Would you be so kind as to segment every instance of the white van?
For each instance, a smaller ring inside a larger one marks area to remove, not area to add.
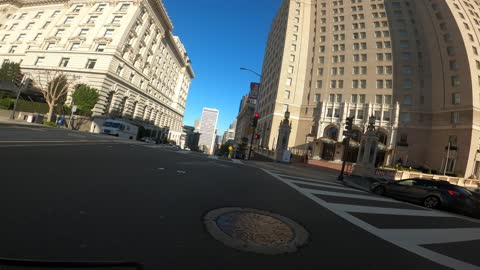
[[[138,127],[134,125],[124,121],[116,120],[106,120],[103,125],[102,128],[102,133],[105,134],[112,136],[134,140],[136,139],[138,132]]]

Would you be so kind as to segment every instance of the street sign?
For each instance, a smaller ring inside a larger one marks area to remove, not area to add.
[[[353,134],[353,132],[349,131],[344,131],[343,134],[344,136],[351,137]]]
[[[250,127],[247,129],[247,133],[249,134],[253,134],[254,129],[252,128],[254,127]]]

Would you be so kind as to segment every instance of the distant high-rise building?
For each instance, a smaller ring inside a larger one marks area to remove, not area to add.
[[[261,141],[262,147],[275,145],[279,124],[287,110],[291,113],[292,129],[289,145],[294,150],[303,151],[308,138],[316,140],[308,144],[312,157],[327,160],[341,160],[344,153],[342,143],[346,117],[354,117],[354,135],[351,149],[346,159],[356,162],[359,138],[366,128],[370,116],[375,116],[375,123],[380,141],[377,164],[391,164],[400,162],[407,166],[427,168],[437,172],[480,177],[480,128],[480,118],[477,112],[480,108],[480,33],[478,12],[480,5],[479,1],[412,1],[404,0],[360,1],[308,0],[304,1],[284,0],[272,24],[264,59],[261,91],[257,109],[261,116],[258,127],[263,131]]]
[[[229,129],[225,131],[223,136],[222,143],[223,144],[225,144],[230,141],[232,142],[232,145],[235,138],[235,132],[237,121],[236,119],[229,127]]]
[[[203,150],[209,154],[213,154],[215,146],[216,134],[219,111],[216,109],[204,108],[203,110],[202,117],[199,130],[200,130],[201,136],[200,134],[199,147],[202,151]]]
[[[201,121],[200,119],[196,119],[194,122],[194,127],[196,132],[199,132],[200,128]]]

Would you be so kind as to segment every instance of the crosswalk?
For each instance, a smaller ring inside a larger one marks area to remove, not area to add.
[[[374,235],[397,246],[430,260],[453,269],[466,270],[480,270],[480,257],[473,254],[480,249],[480,221],[462,217],[452,214],[428,209],[347,187],[337,182],[292,176],[277,171],[263,170],[267,173],[291,187],[323,207],[328,209],[338,216]]]

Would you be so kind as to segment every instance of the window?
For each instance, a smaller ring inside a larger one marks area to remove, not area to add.
[[[364,110],[358,110],[357,115],[357,119],[361,119],[360,120],[364,119]]]
[[[119,24],[122,18],[122,16],[115,16],[112,21],[111,23],[114,24]]]
[[[290,55],[290,61],[293,62],[295,61],[295,55]]]
[[[105,10],[106,4],[100,4],[96,7],[98,8],[94,11],[99,12],[103,12],[104,8]]]
[[[67,67],[68,64],[70,60],[70,58],[62,58],[60,62],[59,67]]]
[[[25,29],[26,30],[31,30],[33,26],[35,23],[33,22],[29,23],[28,23]]]
[[[386,88],[390,89],[393,88],[393,81],[391,80],[386,80],[385,83]]]
[[[130,5],[131,4],[122,4],[119,10],[121,12],[126,12],[128,9]]]
[[[83,6],[84,5],[76,5],[72,11],[74,13],[79,13],[81,9]]]
[[[355,104],[358,102],[358,95],[354,94],[351,96],[351,102]]]
[[[451,76],[451,83],[453,87],[459,86],[460,85],[460,81],[458,76]]]
[[[36,60],[35,65],[38,65],[36,66],[41,65],[44,63],[45,57],[38,57]]]
[[[316,88],[319,89],[323,87],[323,81],[321,80],[317,80],[316,84]]]
[[[461,102],[461,97],[460,93],[453,93],[452,96],[452,104],[455,105],[459,105]]]
[[[401,119],[402,123],[406,124],[410,123],[410,113],[406,112],[402,112],[401,115]]]
[[[81,29],[79,33],[80,38],[81,37],[85,37],[87,34],[89,30],[90,29]]]
[[[70,50],[75,51],[73,50],[78,50],[80,46],[80,43],[73,43],[70,49]]]
[[[51,42],[47,44],[45,50],[51,50],[55,44],[56,43],[51,43]]]
[[[16,30],[16,29],[18,25],[18,23],[13,23],[15,24],[12,24],[9,30]]]
[[[456,124],[460,122],[460,113],[458,112],[451,112],[451,122],[452,124]]]
[[[335,101],[335,95],[334,94],[330,94],[329,97],[329,101],[330,103],[334,103]]]
[[[17,41],[23,41],[26,35],[26,34],[23,33],[19,35],[17,39]]]
[[[384,87],[384,81],[382,80],[377,80],[376,83],[376,88],[379,89],[383,89]]]
[[[104,34],[104,37],[109,37],[113,36],[114,29],[107,29]]]
[[[57,16],[60,12],[61,11],[57,10],[53,12],[51,16],[51,18],[53,18]]]
[[[37,34],[34,38],[33,40],[36,41],[44,34],[41,33],[37,33]]]
[[[9,53],[15,53],[15,52],[17,48],[17,47],[15,44],[13,47],[12,45],[9,51]]]
[[[405,79],[403,83],[403,88],[407,89],[411,89],[413,86],[413,81],[409,79]]]
[[[17,18],[20,20],[25,18],[27,14],[28,13],[23,13]]]
[[[133,82],[135,78],[135,74],[133,71],[130,75],[130,82]]]
[[[90,16],[87,22],[87,24],[94,24],[96,21],[98,17],[96,16]]]
[[[290,99],[290,91],[289,90],[285,90],[284,100],[285,99]]]
[[[289,74],[293,73],[294,69],[294,66],[289,66],[288,69],[288,73],[291,73]]]
[[[63,35],[64,31],[64,29],[58,29],[55,35],[55,37],[61,37]]]
[[[320,94],[315,94],[315,102],[318,102],[316,103],[320,102],[321,96]]]
[[[364,104],[366,100],[366,96],[363,94],[361,95],[360,96],[360,103],[363,104]]]
[[[106,47],[106,44],[98,44],[96,50],[98,52],[104,52]]]
[[[52,22],[48,21],[46,22],[45,23],[42,28],[42,29],[46,29],[50,24]]]
[[[44,13],[45,12],[39,12],[35,15],[34,19],[38,19],[41,18]]]
[[[367,88],[367,81],[365,80],[361,80],[361,88],[363,89]]]
[[[405,95],[403,99],[403,104],[406,105],[411,105],[412,103],[412,96],[410,95]]]
[[[286,80],[286,84],[287,86],[291,86],[292,84],[292,80],[293,82],[292,78],[287,78]]]
[[[389,121],[391,120],[390,115],[390,111],[384,111],[383,114],[383,121]]]
[[[71,24],[74,18],[74,17],[69,16],[69,17],[66,18],[64,22],[64,24]]]
[[[95,67],[97,60],[95,59],[88,59],[86,66],[87,69],[93,69]]]

